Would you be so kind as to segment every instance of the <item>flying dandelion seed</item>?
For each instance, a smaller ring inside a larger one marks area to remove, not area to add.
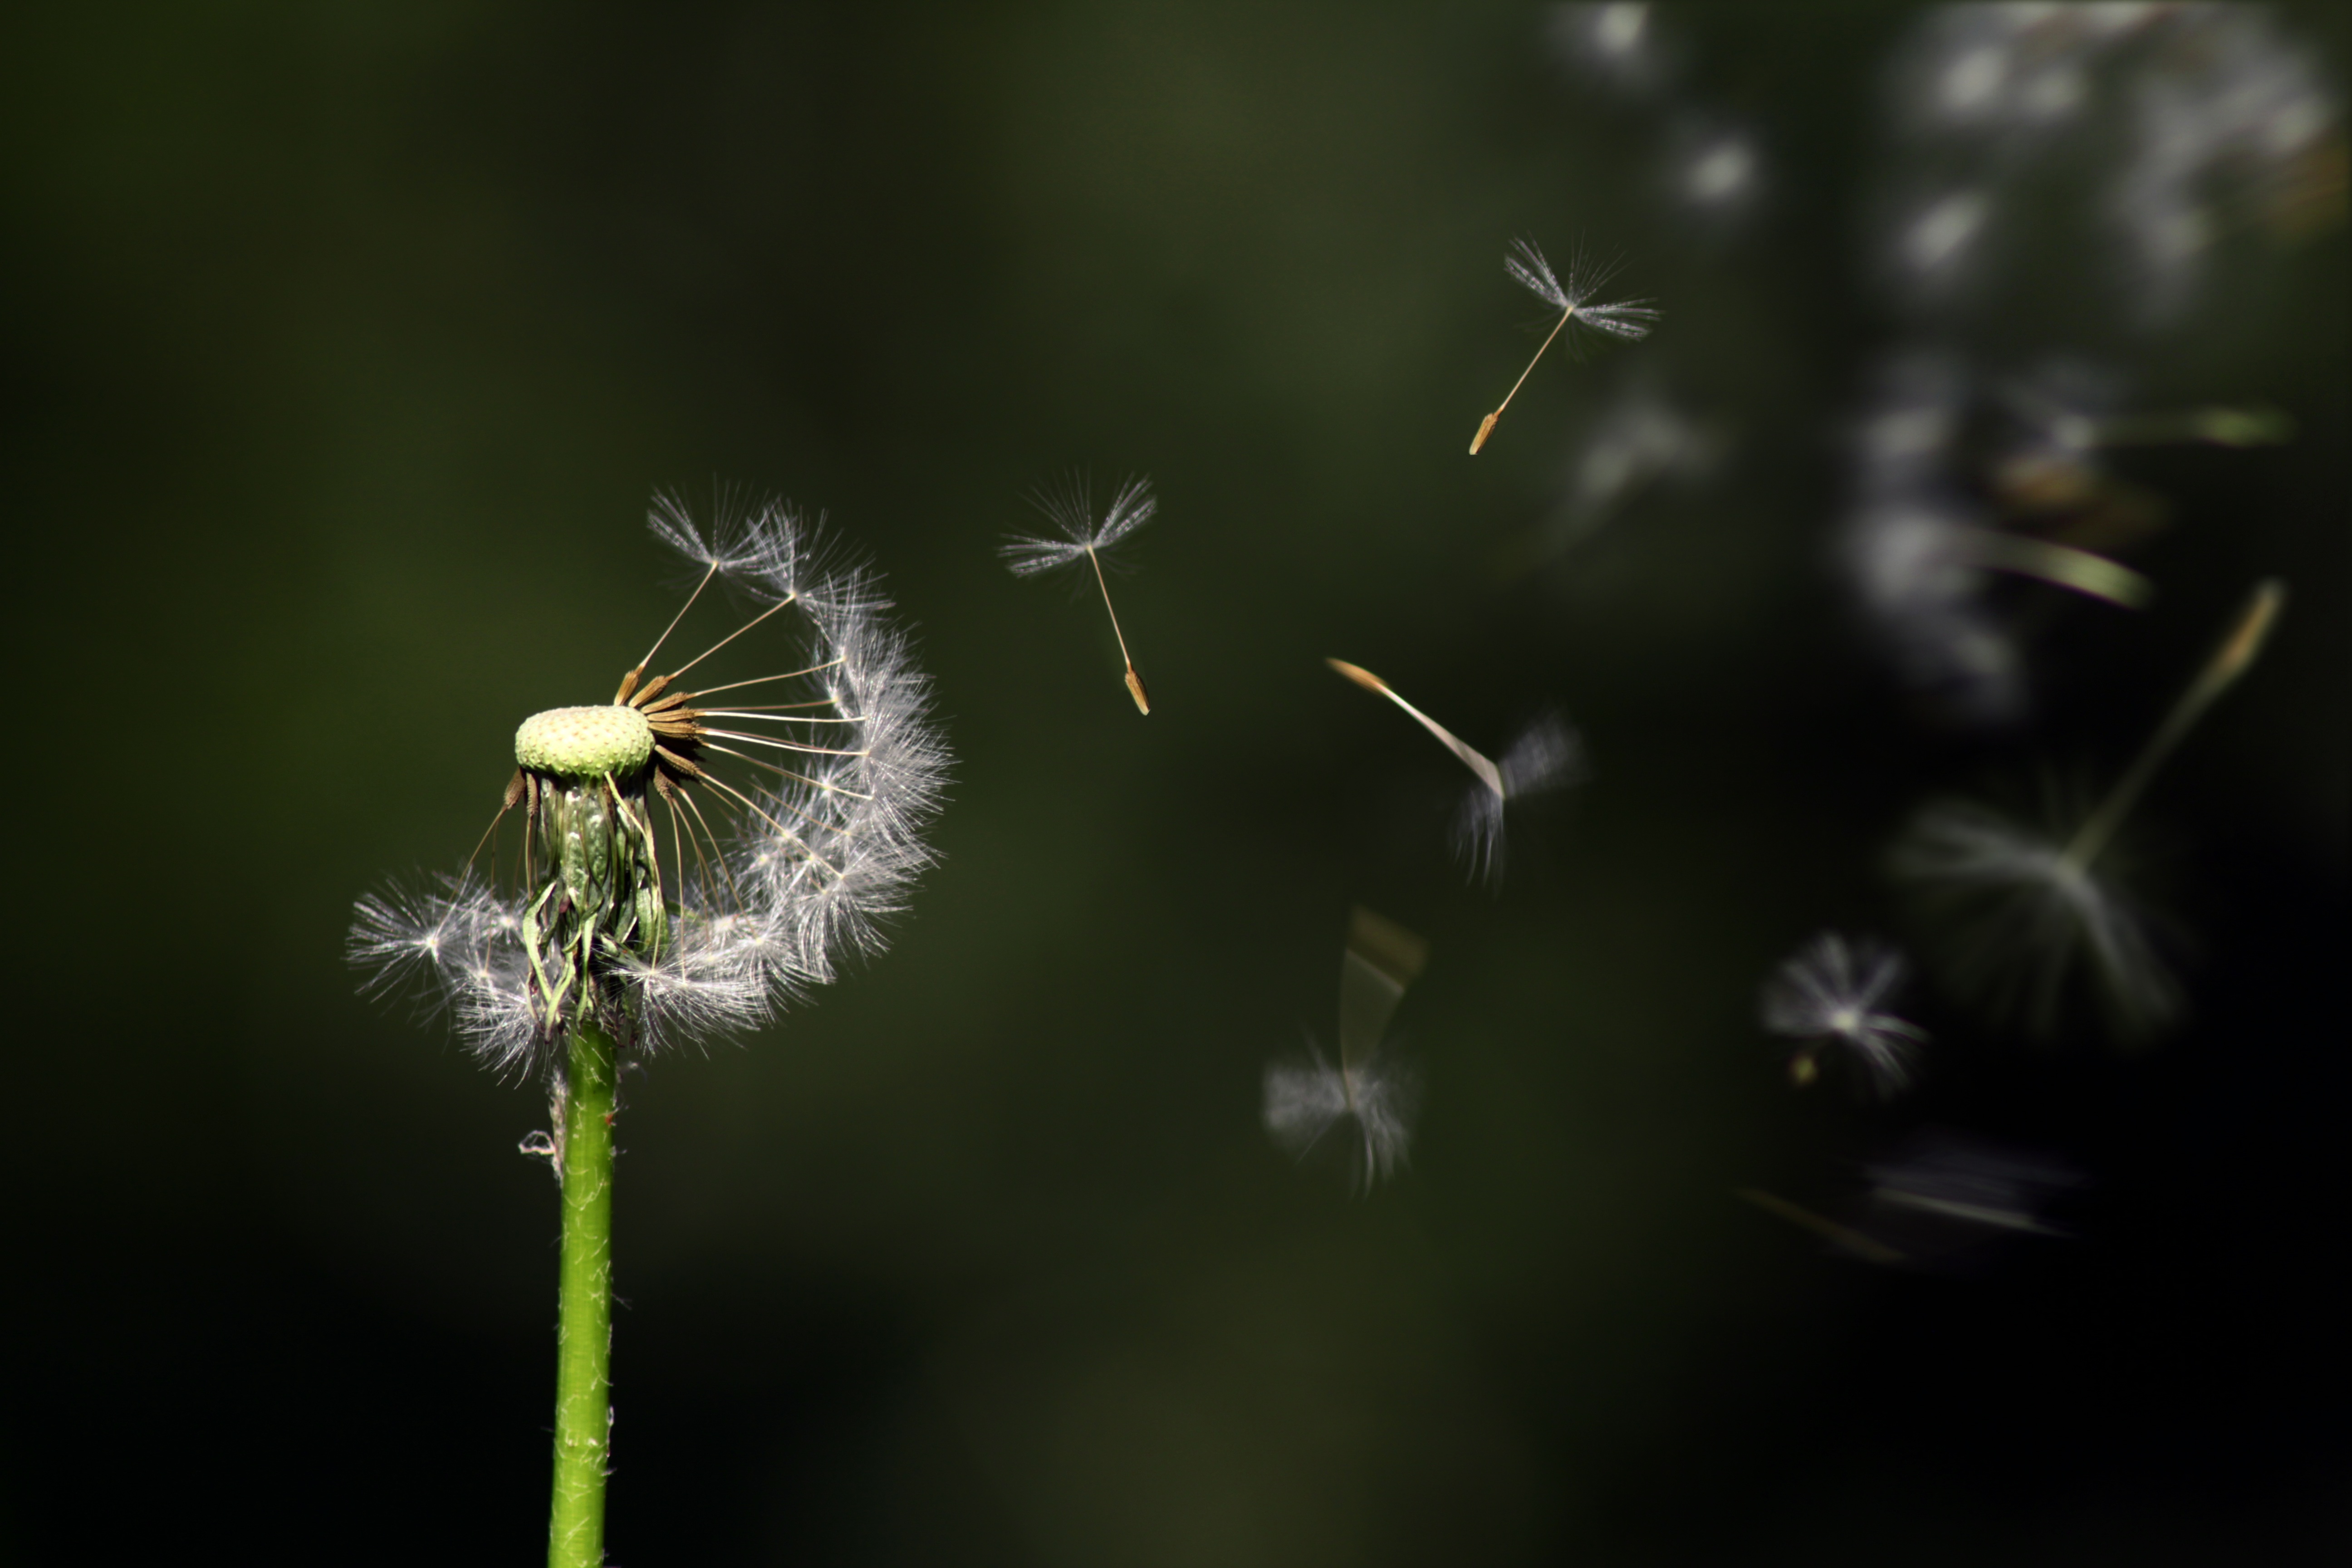
[[[2047,1155],[2011,1148],[1959,1134],[1931,1130],[1912,1136],[1896,1157],[1865,1166],[1873,1228],[1883,1235],[1902,1227],[1906,1250],[1918,1256],[2003,1234],[2064,1237],[2069,1232],[2042,1217],[2052,1200],[2083,1181],[2074,1168]]]
[[[1517,577],[1583,547],[1651,492],[1668,485],[1691,486],[1704,479],[1729,444],[1725,432],[1713,423],[1698,420],[1668,396],[1654,374],[1638,373],[1620,378],[1604,401],[1606,408],[1567,466],[1561,500],[1550,517],[1514,537],[1496,552],[1496,563],[1504,576]]]
[[[1276,1142],[1301,1161],[1327,1147],[1326,1138],[1344,1123],[1354,1132],[1338,1145],[1357,1191],[1366,1192],[1403,1164],[1418,1101],[1419,1079],[1401,1063],[1381,1055],[1387,1029],[1405,990],[1425,966],[1428,946],[1419,936],[1359,906],[1353,910],[1342,963],[1339,1000],[1339,1064],[1334,1068],[1309,1037],[1306,1061],[1277,1061],[1267,1066],[1264,1082],[1264,1122]]]
[[[1852,942],[1839,933],[1824,931],[1783,963],[1762,990],[1759,1013],[1765,1029],[1802,1042],[1790,1058],[1790,1079],[1802,1088],[1819,1077],[1821,1052],[1833,1045],[1853,1062],[1871,1089],[1885,1098],[1908,1085],[1926,1031],[1883,1008],[1906,979],[1907,965],[1898,952],[1868,939]]]
[[[1503,874],[1506,808],[1511,804],[1582,782],[1590,774],[1581,736],[1559,714],[1543,715],[1520,732],[1498,765],[1406,700],[1378,676],[1347,661],[1327,658],[1326,664],[1349,680],[1397,704],[1464,763],[1476,780],[1457,810],[1452,830],[1453,846],[1475,877],[1493,884]]]
[[[1592,298],[1608,281],[1614,268],[1589,268],[1580,258],[1572,261],[1564,285],[1538,248],[1530,240],[1517,240],[1505,263],[1509,276],[1561,315],[1497,408],[1484,417],[1468,449],[1476,456],[1489,438],[1505,410],[1551,343],[1573,321],[1592,331],[1632,342],[1647,336],[1661,315],[1644,300],[1594,304]],[[1572,353],[1577,340],[1570,339]]]
[[[1074,479],[1061,489],[1040,491],[1031,499],[1039,510],[1061,531],[1061,537],[1013,535],[1000,549],[1015,575],[1034,575],[1085,559],[1092,567],[1125,664],[1124,683],[1139,713],[1150,714],[1150,707],[1145,686],[1127,648],[1104,574],[1101,554],[1150,521],[1157,510],[1148,477],[1127,480],[1098,523],[1094,520],[1087,485],[1083,479]]]
[[[2163,763],[2205,712],[2255,661],[2284,604],[2284,587],[2275,580],[2260,583],[2225,638],[2113,788],[2063,836],[2039,831],[1989,805],[1967,800],[1937,801],[1919,810],[1890,852],[1889,869],[1911,891],[1925,917],[1944,933],[1943,966],[1950,984],[1997,1017],[2021,1020],[2032,1033],[2046,1036],[2053,1029],[2068,980],[2079,962],[2088,963],[2112,1034],[2126,1042],[2145,1038],[2173,1020],[2180,1009],[2180,992],[2157,949],[2145,917],[2104,863],[2117,833]]]
[[[1853,1257],[1876,1264],[1951,1271],[1979,1264],[2001,1243],[2021,1236],[2063,1239],[2072,1233],[2043,1217],[2051,1205],[2083,1181],[2074,1168],[2048,1155],[2008,1147],[1970,1136],[1931,1129],[1912,1135],[1892,1158],[1864,1167],[1865,1191],[1846,1223],[1757,1188],[1737,1189],[1734,1195],[1815,1235]]]
[[[553,1129],[522,1146],[552,1158],[562,1187],[562,1302],[550,1562],[562,1568],[600,1564],[611,1423],[608,1373],[613,1126],[621,1069],[666,1045],[760,1026],[801,988],[833,977],[838,952],[881,946],[877,918],[902,907],[908,880],[932,858],[922,834],[937,807],[948,755],[928,716],[929,694],[868,576],[815,568],[804,528],[774,502],[704,535],[676,503],[662,501],[649,521],[658,537],[704,568],[700,583],[607,705],[555,709],[526,719],[515,736],[516,772],[491,827],[520,805],[526,822],[519,891],[499,889],[497,866],[359,900],[349,949],[376,990],[421,978],[478,1058],[499,1070],[542,1069],[551,1080]],[[649,679],[645,673],[710,584],[723,579],[765,607],[698,655]],[[751,633],[769,641],[797,624],[799,653],[780,670],[688,688],[685,677]]]

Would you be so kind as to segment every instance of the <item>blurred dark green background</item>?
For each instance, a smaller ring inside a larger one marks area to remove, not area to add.
[[[1861,633],[1827,553],[1845,499],[1841,445],[1873,357],[1910,331],[1871,286],[1870,203],[1889,177],[1883,67],[1915,13],[1748,5],[1660,13],[1677,75],[1644,98],[1569,69],[1528,6],[504,7],[460,4],[55,10],[5,24],[6,477],[18,699],[39,710],[16,774],[3,1553],[22,1561],[531,1562],[542,1549],[556,1209],[543,1167],[515,1153],[544,1100],[475,1069],[440,1024],[360,1000],[341,951],[352,898],[394,875],[455,867],[495,806],[520,716],[602,696],[677,602],[641,518],[654,489],[736,483],[819,509],[880,566],[921,641],[960,764],[932,873],[888,952],[761,1037],[651,1068],[623,1120],[612,1550],[617,1563],[1309,1563],[2329,1562],[2350,1542],[2342,1286],[2346,791],[2344,230],[2233,240],[2213,288],[2173,327],[2133,333],[2048,288],[1940,341],[2103,355],[2149,405],[2273,404],[2301,425],[2282,449],[2148,451],[2118,462],[2173,518],[2138,561],[2163,591],[2146,616],[2068,605],[2029,725],[1987,737],[1923,724]],[[2051,762],[2116,767],[2258,574],[2296,595],[2271,658],[2184,751],[2147,805],[2196,952],[2194,1026],[2143,1056],[2007,1045],[1923,990],[1938,1047],[1924,1090],[1887,1110],[1790,1089],[1752,1016],[1760,978],[1816,928],[1903,930],[1875,870],[1882,843],[1923,792]],[[1343,921],[1359,900],[1427,935],[1434,957],[1400,1016],[1429,1089],[1411,1173],[1363,1202],[1273,1150],[1256,1121],[1263,1063],[1329,1024]],[[2052,1150],[2091,1176],[2067,1242],[2013,1248],[1967,1279],[1872,1270],[1729,1197],[1750,1184],[1830,1207],[1873,1151],[1930,1124]],[[1482,745],[1555,701],[1585,730],[1598,776],[1521,837],[1499,897],[1466,886],[1443,848],[1452,762],[1318,660],[1360,660]],[[1129,709],[1098,606],[1005,574],[992,552],[1034,485],[1070,468],[1151,474],[1163,501],[1119,605],[1158,710]],[[1556,508],[1566,463],[1640,368],[1725,435],[1706,480],[1644,496],[1566,564],[1512,578],[1496,562]],[[1462,447],[1530,347],[1500,252],[1515,235],[1616,252],[1666,319],[1651,342],[1539,370],[1475,464]],[[1658,195],[1659,163],[1695,105],[1749,127],[1768,178],[1743,222],[1692,224]],[[2315,9],[2280,17],[2340,85],[2345,28]]]

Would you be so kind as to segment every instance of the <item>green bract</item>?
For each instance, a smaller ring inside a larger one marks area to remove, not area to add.
[[[655,736],[646,717],[632,706],[614,705],[558,708],[538,713],[526,720],[516,732],[516,760],[522,768],[561,777],[579,779],[630,774],[644,766],[652,755]]]

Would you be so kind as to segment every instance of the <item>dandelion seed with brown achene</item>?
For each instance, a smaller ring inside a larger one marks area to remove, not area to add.
[[[562,1189],[559,1372],[550,1560],[554,1568],[600,1565],[612,1420],[608,1382],[613,1128],[621,1069],[666,1045],[757,1026],[802,988],[832,978],[842,952],[880,947],[878,918],[902,907],[909,880],[932,858],[923,834],[938,805],[948,754],[928,715],[929,695],[867,574],[819,567],[802,523],[778,502],[722,521],[709,539],[675,502],[661,501],[650,521],[655,533],[704,569],[693,594],[606,705],[558,708],[527,718],[515,735],[516,769],[497,817],[521,807],[526,826],[519,889],[500,888],[498,866],[360,900],[349,947],[376,989],[423,979],[477,1056],[496,1068],[546,1072],[554,1128],[523,1145],[553,1160]],[[762,607],[702,652],[647,679],[654,659],[714,582],[734,585]],[[688,687],[685,678],[726,649],[737,656],[768,644],[760,672]],[[800,628],[781,670],[772,644],[787,625]]]
[[[1560,714],[1545,712],[1525,728],[1497,763],[1465,742],[1402,697],[1376,674],[1347,661],[1327,658],[1327,665],[1352,683],[1388,699],[1423,727],[1469,768],[1476,781],[1457,809],[1452,830],[1453,846],[1474,877],[1494,884],[1503,872],[1507,808],[1512,804],[1582,782],[1589,773],[1582,737]]]
[[[1102,562],[1103,553],[1150,521],[1157,510],[1148,477],[1127,479],[1098,522],[1094,519],[1087,482],[1076,477],[1058,489],[1041,489],[1031,498],[1033,502],[1061,531],[1061,537],[1013,535],[999,549],[1017,575],[1037,574],[1085,559],[1092,567],[1117,638],[1124,665],[1124,684],[1139,712],[1148,715],[1151,710],[1146,689],[1129,651],[1108,592]]]
[[[1497,408],[1484,417],[1468,449],[1471,456],[1479,454],[1508,405],[1549,347],[1572,321],[1584,329],[1633,342],[1648,335],[1661,314],[1644,300],[1595,304],[1592,298],[1608,281],[1614,268],[1591,267],[1580,257],[1571,261],[1564,284],[1532,241],[1517,239],[1505,259],[1507,275],[1561,314]]]
[[[2116,836],[2162,763],[2210,708],[2255,662],[2284,605],[2285,590],[2276,580],[2258,584],[2226,636],[2114,787],[2068,830],[2043,832],[1981,802],[1956,798],[1932,802],[1916,814],[1889,853],[1889,868],[1941,937],[1941,968],[1950,984],[1997,1018],[2021,1022],[2032,1033],[2048,1035],[2054,1027],[2068,980],[2080,963],[2087,962],[2111,1032],[2126,1042],[2145,1038],[2172,1020],[2181,1007],[2179,989],[2158,952],[2147,921],[2108,862]]]

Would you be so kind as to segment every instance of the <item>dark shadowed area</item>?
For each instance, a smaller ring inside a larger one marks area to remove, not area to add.
[[[50,693],[12,789],[18,1008],[8,1060],[0,1556],[20,1562],[530,1563],[544,1551],[557,1212],[546,1165],[516,1151],[548,1118],[544,1088],[482,1072],[440,1017],[360,997],[343,943],[360,894],[459,864],[497,808],[522,717],[604,698],[694,580],[642,527],[653,493],[785,495],[881,572],[932,676],[957,773],[929,872],[890,945],[764,1033],[633,1072],[619,1122],[613,1562],[1101,1565],[2321,1563],[2352,1547],[2346,1341],[2347,840],[2346,24],[2333,10],[1762,6],[506,6],[57,8],[0,23],[9,609],[20,690]],[[2143,1045],[2119,1047],[2077,973],[2039,1030],[1979,994],[1886,867],[1923,801],[2095,794],[2122,772],[2262,578],[2290,593],[2269,647],[2158,773],[2103,868],[2128,878],[2187,1007]],[[1261,1124],[1266,1064],[1332,1035],[1343,935],[1359,903],[1428,941],[1391,1037],[1423,1084],[1406,1169],[1363,1196]],[[1822,930],[1901,943],[1916,972],[1890,1005],[1930,1035],[1908,1091],[1877,1100],[1837,1063],[1800,1090],[1757,1003],[1775,967]],[[1136,713],[1092,580],[1015,578],[996,547],[1039,522],[1025,496],[1069,473],[1151,476],[1160,505],[1112,588],[1154,711]],[[1513,809],[1500,886],[1469,877],[1446,841],[1469,772],[1326,657],[1358,662],[1489,755],[1549,710],[1581,733],[1590,779]],[[1557,318],[1503,272],[1516,237],[1619,268],[1603,296],[1654,301],[1655,332],[1540,361],[1477,458],[1465,446]]]

